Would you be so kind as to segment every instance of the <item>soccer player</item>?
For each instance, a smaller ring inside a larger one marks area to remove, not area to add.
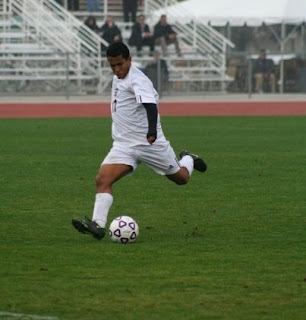
[[[111,109],[112,119],[112,132],[113,144],[111,149],[101,164],[96,180],[97,191],[94,206],[92,220],[86,218],[74,218],[71,223],[79,232],[92,235],[95,239],[102,239],[105,235],[105,229],[108,213],[113,202],[113,184],[120,179],[136,170],[137,166],[142,163],[157,173],[165,176],[179,186],[187,183],[194,169],[201,172],[206,171],[207,166],[201,158],[185,150],[181,151],[179,162],[169,142],[163,134],[158,111],[158,94],[147,76],[140,70],[133,65],[128,47],[121,42],[110,44],[106,52],[107,58],[114,75],[112,85]]]

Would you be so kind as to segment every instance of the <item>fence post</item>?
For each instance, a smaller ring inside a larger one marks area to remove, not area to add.
[[[305,52],[306,47],[305,36],[305,23],[303,23],[301,27],[301,31],[302,45],[302,55],[301,53],[302,59],[305,59],[305,55],[306,57]]]
[[[248,97],[251,98],[252,96],[252,60],[250,55],[247,55],[248,59],[248,75],[247,73],[248,80],[247,78],[248,82]]]
[[[65,88],[66,100],[69,100],[70,95],[69,86],[69,68],[70,60],[70,56],[69,52],[66,52],[66,79]]]
[[[161,98],[162,91],[161,93],[161,64],[160,57],[158,54],[157,65],[157,91],[159,94]]]

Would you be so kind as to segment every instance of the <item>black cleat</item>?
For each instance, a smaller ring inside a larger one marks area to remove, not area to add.
[[[194,169],[201,172],[205,172],[207,170],[207,166],[205,162],[197,155],[191,153],[185,150],[182,150],[179,155],[181,159],[184,156],[188,155],[192,157],[194,161]]]
[[[84,219],[80,218],[76,218],[72,219],[72,224],[76,230],[77,230],[82,233],[91,235],[95,238],[99,240],[101,240],[105,235],[105,229],[101,227],[95,222],[85,217]]]

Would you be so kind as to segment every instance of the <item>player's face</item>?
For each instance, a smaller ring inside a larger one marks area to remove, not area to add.
[[[124,79],[129,71],[131,63],[131,57],[125,58],[124,58],[120,55],[121,56],[113,57],[107,57],[108,60],[110,64],[112,70],[115,75],[120,79]]]

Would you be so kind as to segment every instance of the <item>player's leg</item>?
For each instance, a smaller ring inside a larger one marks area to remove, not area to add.
[[[121,178],[133,171],[133,167],[131,165],[123,164],[102,164],[99,171],[97,176],[96,177],[96,183],[97,193],[107,193],[112,194],[112,185]]]
[[[132,171],[132,167],[128,165],[122,164],[106,164],[101,166],[98,174],[96,178],[97,193],[96,193],[93,213],[92,220],[85,218],[74,218],[72,221],[73,226],[81,233],[89,234],[99,240],[103,238],[105,234],[105,226],[107,221],[107,217],[111,206],[113,202],[112,189],[112,185],[121,178]]]
[[[191,175],[191,174],[186,167],[181,167],[178,172],[174,173],[176,174],[170,174],[165,176],[168,178],[168,179],[174,182],[178,185],[182,185],[187,184]]]
[[[167,175],[167,178],[179,185],[183,185],[187,183],[192,174],[194,167],[194,162],[193,158],[189,155],[184,155],[180,160],[179,162],[180,168],[176,173]]]
[[[139,156],[139,160],[154,171],[159,174],[164,175],[169,179],[177,184],[182,185],[187,183],[194,169],[201,172],[205,172],[207,167],[205,163],[200,157],[185,150],[180,153],[180,160],[178,161],[176,157],[175,153],[169,142],[165,141],[166,142],[156,142],[152,145],[148,147],[149,146],[140,147],[138,150]]]
[[[185,150],[184,150],[180,152],[180,159],[179,163],[180,167],[179,171],[173,174],[169,174],[168,173],[167,178],[179,185],[182,185],[187,183],[192,174],[193,170],[194,169],[200,172],[204,172],[207,170],[207,166],[203,159],[201,158],[197,155],[191,153]]]
[[[133,169],[130,165],[120,164],[103,164],[100,169],[96,178],[96,182],[97,192],[95,197],[95,201],[92,220],[96,222],[100,227],[105,228],[107,220],[108,213],[113,202],[113,197],[112,195],[113,191],[112,187],[114,183],[126,175],[130,173]]]
[[[92,220],[85,218],[76,218],[72,220],[72,224],[79,232],[89,234],[98,239],[102,239],[105,234],[105,227],[109,210],[113,202],[112,189],[113,184],[120,179],[134,170],[137,166],[137,158],[130,148],[125,148],[121,146],[117,146],[112,148],[104,160],[99,170],[96,180],[96,184],[97,192],[95,198]]]

